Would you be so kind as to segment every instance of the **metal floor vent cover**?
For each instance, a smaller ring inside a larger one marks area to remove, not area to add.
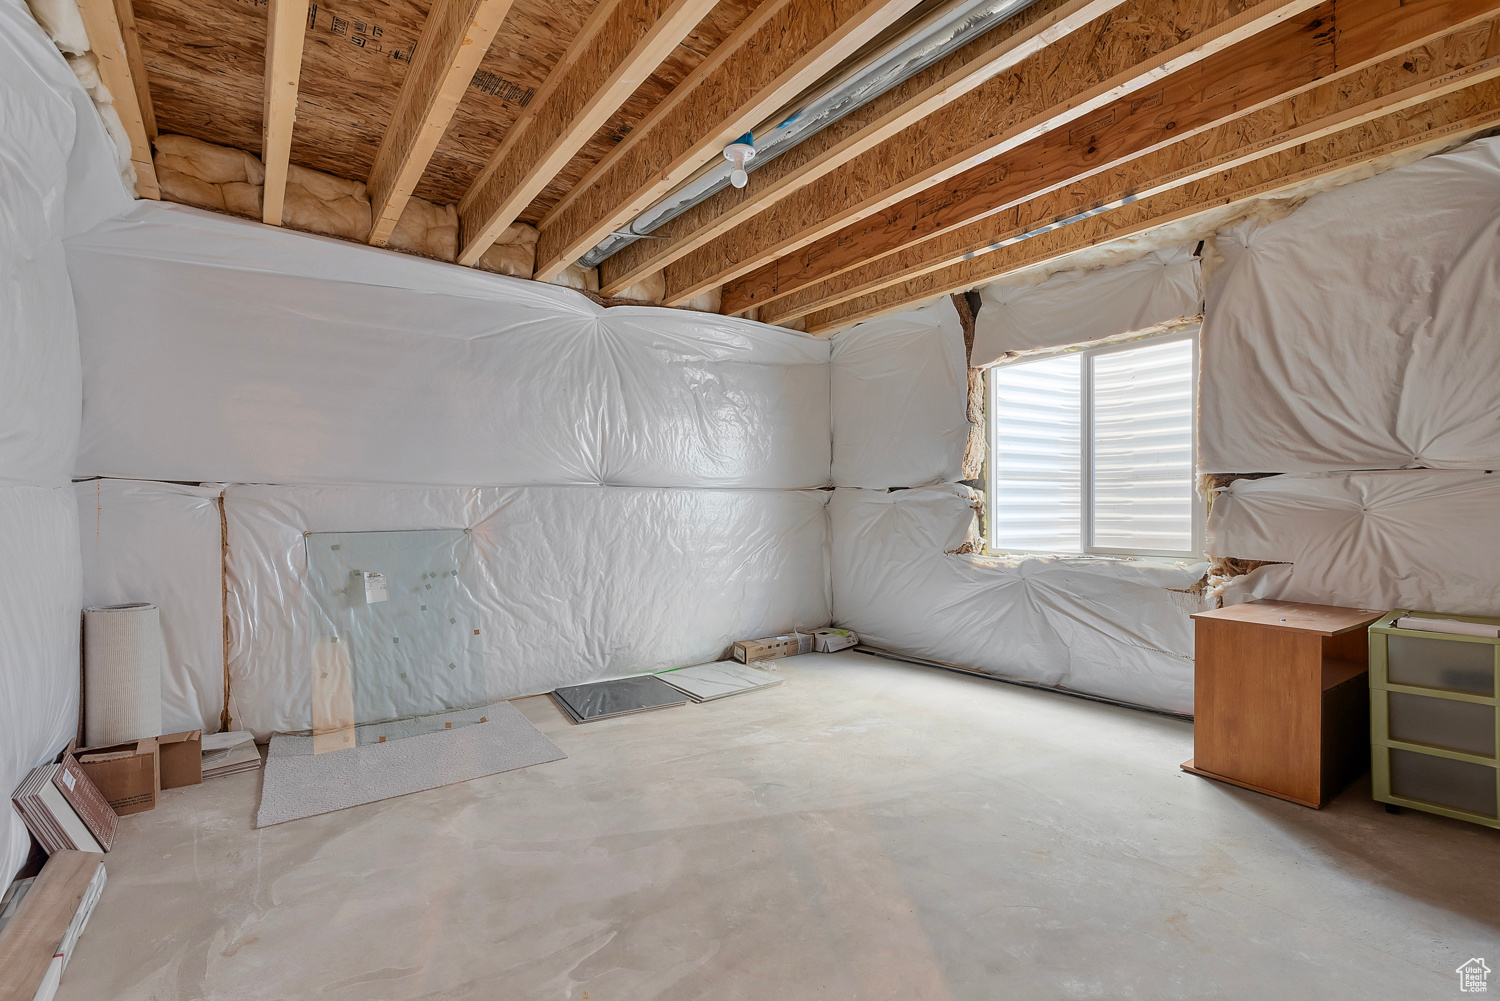
[[[688,700],[687,696],[654,676],[644,676],[558,688],[551,695],[576,724],[633,713],[684,705]]]

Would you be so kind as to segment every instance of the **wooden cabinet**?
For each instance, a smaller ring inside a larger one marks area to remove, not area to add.
[[[1317,809],[1369,765],[1368,625],[1383,616],[1383,611],[1263,600],[1195,614],[1194,758],[1183,764],[1183,769]]]

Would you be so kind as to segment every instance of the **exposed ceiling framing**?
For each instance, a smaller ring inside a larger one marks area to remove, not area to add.
[[[1500,123],[1500,0],[1042,0],[751,172],[746,188],[719,190],[600,263],[600,292],[612,296],[659,274],[670,306],[721,288],[721,311],[825,331],[978,284],[1058,256],[1414,148],[1434,147]],[[550,279],[719,156],[725,144],[787,110],[841,65],[936,5],[926,0],[332,0],[81,0],[80,8],[128,136],[143,196],[157,192],[149,145],[158,129],[259,153],[266,168],[264,221],[278,225],[291,164],[367,183],[373,216],[368,242],[384,245],[413,196],[458,207],[460,263],[473,265],[513,222],[538,227],[534,277]]]

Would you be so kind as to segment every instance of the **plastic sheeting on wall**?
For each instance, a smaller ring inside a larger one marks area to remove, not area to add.
[[[1290,563],[1290,567],[1267,567],[1234,590],[1254,589],[1252,596],[1385,609],[1400,607],[1468,614],[1500,614],[1500,589],[1496,585],[1500,554],[1500,474],[1470,471],[1400,470],[1396,471],[1284,475],[1255,480],[1237,480],[1216,494],[1208,527],[1210,552],[1229,557]]]
[[[78,475],[253,482],[450,484],[585,484],[799,488],[826,485],[829,474],[828,342],[750,321],[657,307],[601,307],[567,290],[281,230],[176,206],[142,203],[131,213],[68,243],[69,266],[89,279],[77,289],[86,399]]]
[[[833,482],[838,485],[882,488],[959,480],[969,427],[966,415],[967,377],[962,327],[952,302],[946,298],[929,306],[861,323],[834,338],[830,369],[833,451]]]
[[[1189,614],[1203,607],[1196,594],[1187,593],[1204,575],[1206,564],[1172,565],[1097,559],[1028,558],[1014,561],[947,553],[964,541],[973,516],[966,489],[955,484],[887,492],[841,488],[834,491],[830,506],[834,619],[871,645],[986,672],[1176,712],[1192,712],[1193,636]]]
[[[222,538],[218,499],[222,487],[123,480],[99,479],[75,483],[79,516],[80,549],[83,563],[83,604],[89,606],[144,601],[159,607],[165,650],[161,689],[163,727],[167,733],[196,728],[217,733],[224,701],[224,642],[222,596]]]
[[[51,758],[77,732],[80,580],[76,509],[70,476],[76,454],[79,413],[79,356],[74,310],[61,241],[129,203],[115,167],[114,149],[77,78],[19,0],[0,0],[0,309],[0,790],[7,799],[31,768]],[[9,804],[0,810],[0,883],[7,881],[26,858],[29,835]]]
[[[1211,472],[1286,472],[1418,467],[1489,469],[1500,466],[1500,339],[1495,336],[1496,303],[1500,301],[1500,139],[1486,139],[1315,197],[1290,216],[1260,228],[1238,227],[1228,236],[1225,266],[1212,278],[1202,341],[1200,468]]]
[[[476,558],[473,592],[479,604],[482,649],[490,698],[511,697],[593,679],[708,661],[723,656],[734,639],[823,625],[829,620],[825,491],[666,489],[587,486],[500,488],[438,488],[233,485],[226,489],[232,682],[238,725],[260,734],[312,726],[312,617],[303,585],[307,563],[303,533],[469,528]],[[414,713],[443,707],[444,682],[412,677],[399,710]]]
[[[1060,272],[1039,283],[1027,285],[991,284],[980,289],[982,305],[976,319],[972,366],[987,365],[1012,352],[1085,343],[1192,318],[1200,314],[1199,263],[1192,245],[1151,252],[1138,260],[1093,270]]]

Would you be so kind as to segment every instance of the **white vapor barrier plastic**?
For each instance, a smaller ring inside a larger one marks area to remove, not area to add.
[[[1290,567],[1267,567],[1243,588],[1256,587],[1252,596],[1384,609],[1399,607],[1464,614],[1500,615],[1500,474],[1449,470],[1400,470],[1392,471],[1285,475],[1253,480],[1237,480],[1216,494],[1208,526],[1208,551],[1228,557],[1291,563]]]
[[[124,480],[100,479],[75,483],[78,502],[80,543],[83,566],[83,604],[91,606],[143,601],[158,606],[166,654],[161,681],[161,710],[164,733],[199,728],[211,733],[219,729],[223,698],[222,540],[217,499],[222,487]]]
[[[158,203],[143,204],[68,244],[69,267],[89,279],[77,288],[85,402],[78,474],[171,480],[264,482],[541,485],[556,484],[801,488],[825,485],[829,478],[828,341],[750,321],[661,307],[601,307],[572,291]]]
[[[1500,140],[1492,137],[1311,198],[1292,215],[1257,229],[1241,225],[1224,238],[1226,263],[1212,278],[1202,343],[1200,469],[1225,472],[1291,472],[1414,467],[1490,469],[1500,466],[1500,338],[1495,335],[1496,302],[1500,302]]]
[[[838,485],[883,488],[959,480],[969,427],[966,416],[967,378],[962,328],[953,304],[946,297],[933,305],[860,323],[834,338],[830,371],[833,449],[833,482]]]
[[[1198,258],[1194,254],[1195,244],[1184,247],[1155,251],[1135,261],[1091,270],[1056,273],[1040,283],[1025,285],[994,283],[980,289],[982,304],[975,321],[975,340],[971,363],[976,366],[988,365],[1009,353],[1090,342],[1197,316],[1201,311]]]
[[[227,490],[232,687],[242,726],[258,734],[312,727],[314,619],[305,589],[307,532],[365,532],[470,528],[474,556],[468,588],[477,601],[488,699],[505,698],[606,677],[702,663],[722,657],[735,639],[824,626],[831,616],[827,576],[826,491],[669,489],[587,486],[503,488],[423,488],[231,485]],[[443,709],[449,683],[440,664],[434,677],[411,676],[398,710],[406,714]]]
[[[947,553],[964,541],[973,515],[965,488],[953,484],[889,492],[839,488],[833,492],[830,510],[834,619],[838,625],[854,629],[865,644],[1007,677],[1178,712],[1192,712],[1193,640],[1190,613],[1203,607],[1198,596],[1185,592],[1203,577],[1207,564],[1172,565],[1090,559],[1030,558],[1014,561]]]
[[[8,799],[32,768],[47,761],[76,734],[79,699],[80,582],[76,507],[71,486],[54,487],[0,486],[0,792],[5,796],[0,818],[0,882],[6,882],[27,857],[27,831]]]
[[[77,327],[61,240],[130,204],[117,173],[114,149],[86,92],[20,0],[0,0],[0,793],[6,800],[31,768],[50,759],[77,731],[80,578],[76,507],[69,478],[76,456],[80,401]],[[0,807],[0,884],[6,883],[27,857],[28,835],[16,812]]]

